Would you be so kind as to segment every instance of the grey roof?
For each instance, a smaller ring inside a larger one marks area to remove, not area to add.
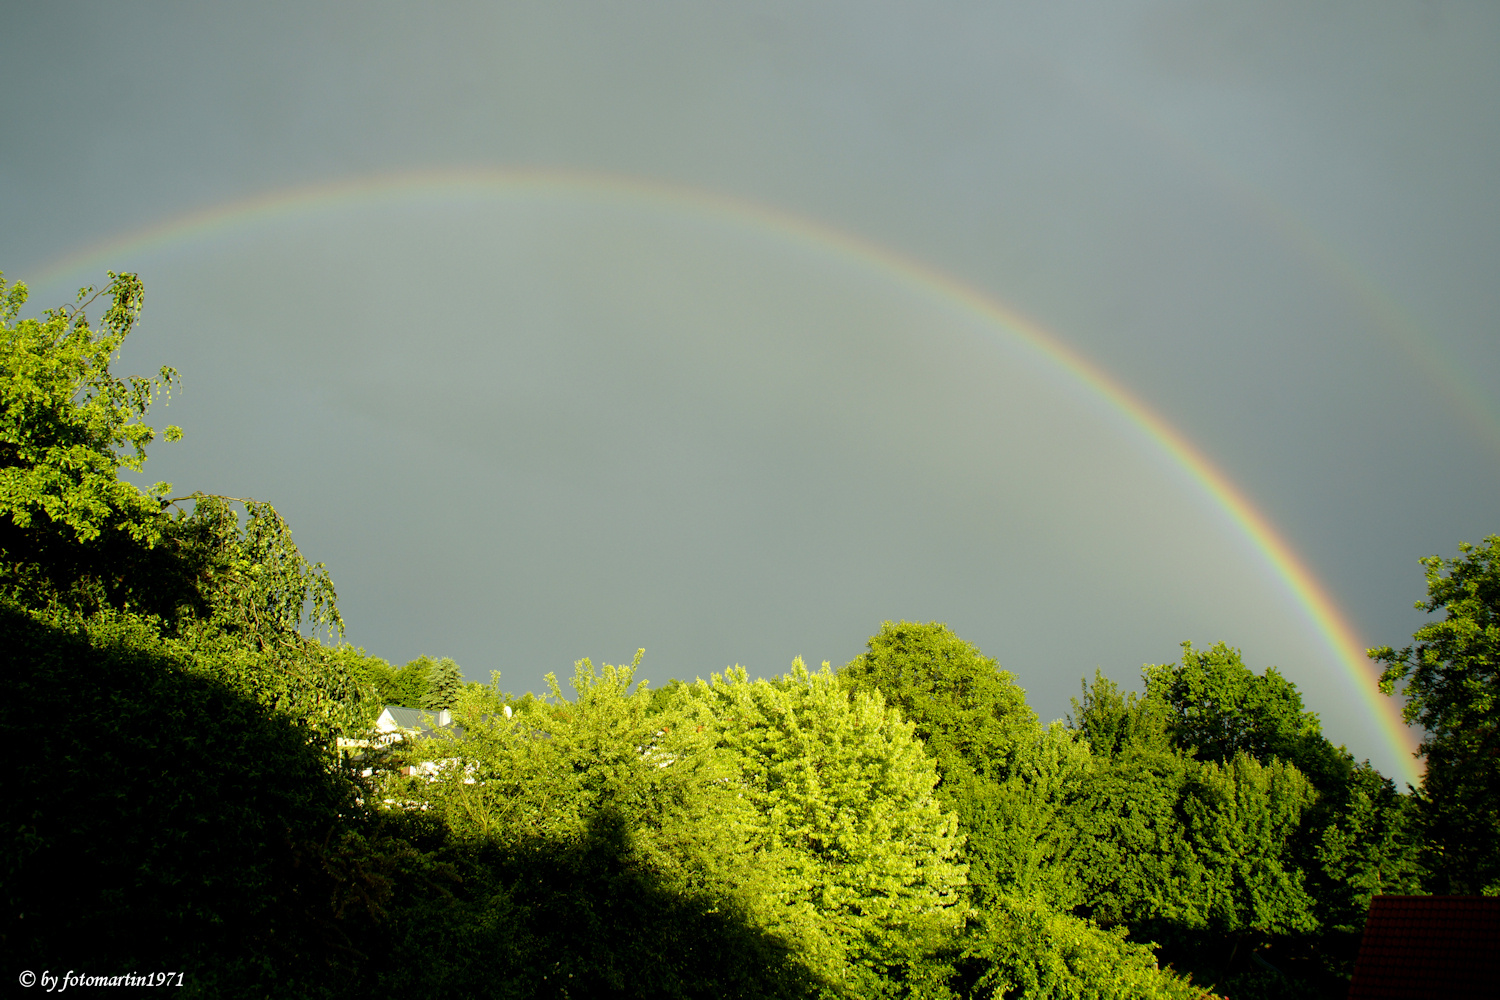
[[[445,725],[437,725],[438,711],[406,708],[390,705],[385,705],[384,710],[389,712],[394,722],[404,730],[414,731],[418,738],[428,738],[439,732],[448,732],[461,739],[465,734],[464,728],[451,722]],[[552,734],[543,730],[531,729],[527,733],[530,738],[552,740]],[[479,722],[506,721],[499,716],[486,714],[479,717]],[[432,724],[423,724],[424,717]]]
[[[402,729],[416,731],[419,736],[428,737],[439,731],[448,731],[459,737],[463,736],[463,729],[451,723],[444,725],[437,725],[438,712],[433,710],[415,709],[387,705],[383,708]]]

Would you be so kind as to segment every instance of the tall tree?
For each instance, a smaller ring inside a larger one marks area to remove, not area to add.
[[[29,295],[24,282],[7,288],[0,277],[0,471],[0,511],[21,529],[45,523],[65,529],[82,542],[109,530],[120,530],[141,541],[160,540],[159,498],[171,490],[169,484],[158,484],[147,494],[117,476],[121,468],[140,471],[156,431],[141,421],[153,400],[176,382],[177,372],[164,366],[157,377],[121,379],[109,372],[109,364],[140,315],[144,292],[137,275],[110,273],[110,283],[101,293],[85,287],[73,306],[46,311],[41,319],[17,319]],[[103,295],[110,299],[98,332],[88,322],[86,308]],[[179,439],[181,429],[168,426],[167,439]]]
[[[417,659],[425,663],[426,677],[426,688],[422,696],[420,707],[434,711],[451,708],[457,700],[463,682],[461,670],[453,659],[445,657],[436,660],[425,655]]]
[[[1045,896],[1070,882],[1065,873],[1055,870],[1067,853],[1068,829],[1051,822],[1060,800],[1074,789],[1085,757],[1066,745],[1068,734],[1045,732],[1012,675],[942,623],[901,622],[884,622],[879,632],[868,640],[866,652],[843,667],[838,674],[853,690],[877,693],[909,721],[937,766],[939,799],[956,812],[967,838],[965,848],[971,880],[981,901],[1006,892]]]
[[[1316,797],[1310,782],[1295,767],[1274,758],[1265,766],[1242,751],[1225,764],[1206,762],[1189,782],[1182,806],[1186,830],[1197,863],[1185,874],[1190,924],[1229,934],[1289,935],[1317,929],[1301,873],[1285,852],[1303,813]]]
[[[1166,711],[1168,732],[1177,746],[1191,749],[1199,760],[1228,763],[1241,751],[1265,763],[1274,757],[1290,761],[1324,791],[1341,785],[1347,778],[1353,761],[1323,737],[1317,715],[1304,709],[1299,690],[1272,666],[1258,675],[1243,663],[1240,651],[1221,642],[1206,650],[1195,650],[1190,642],[1183,642],[1181,660],[1173,664],[1147,666],[1143,672],[1149,697],[1159,702]]]
[[[1445,611],[1444,619],[1427,623],[1413,634],[1414,643],[1398,651],[1389,646],[1370,649],[1369,656],[1385,665],[1380,687],[1388,694],[1404,694],[1403,717],[1427,730],[1418,752],[1428,764],[1420,793],[1434,891],[1458,893],[1500,893],[1500,536],[1489,536],[1481,547],[1462,542],[1457,558],[1424,557],[1428,597],[1415,606],[1430,613]]]
[[[164,366],[156,378],[119,378],[110,372],[110,362],[140,315],[144,292],[136,275],[110,273],[110,283],[101,293],[85,287],[72,306],[46,311],[41,318],[18,318],[29,294],[23,282],[7,287],[0,277],[0,551],[0,590],[32,607],[59,600],[88,609],[110,604],[169,614],[185,596],[180,585],[165,602],[153,599],[154,570],[168,552],[158,551],[172,522],[161,510],[170,485],[160,482],[146,492],[119,477],[119,470],[141,471],[156,431],[142,421],[152,402],[175,384],[177,372]],[[108,303],[97,329],[88,322],[87,310],[103,296]],[[182,431],[169,425],[166,438],[174,441]]]
[[[786,676],[751,682],[742,668],[680,689],[687,722],[711,732],[739,769],[738,783],[760,819],[754,843],[770,858],[782,858],[766,919],[819,952],[825,950],[852,995],[877,996],[910,977],[963,926],[965,873],[957,819],[932,792],[938,778],[932,761],[913,737],[913,727],[877,693],[851,689],[826,668],[813,674],[798,659]]]
[[[1069,721],[1096,751],[1096,761],[1084,782],[1069,820],[1078,830],[1074,860],[1080,886],[1079,912],[1109,926],[1124,924],[1145,932],[1165,925],[1188,926],[1193,902],[1187,898],[1180,874],[1194,866],[1191,844],[1185,834],[1179,806],[1199,764],[1189,755],[1173,746],[1167,732],[1167,712],[1159,700],[1123,693],[1114,682],[1097,671],[1093,684],[1084,686],[1082,700],[1075,699]]]
[[[868,640],[866,652],[843,667],[838,673],[857,690],[876,690],[915,727],[915,733],[937,761],[940,777],[946,781],[968,772],[998,780],[1006,774],[1016,749],[1030,740],[1037,730],[1037,718],[1012,674],[941,623],[884,622],[879,632]]]
[[[395,995],[426,994],[436,982],[461,995],[669,997],[673,996],[821,996],[812,983],[830,973],[834,996],[842,969],[814,945],[831,937],[811,920],[785,919],[777,910],[793,908],[798,919],[812,915],[786,892],[803,891],[793,853],[769,841],[737,764],[722,747],[718,719],[688,721],[696,706],[651,707],[650,693],[632,685],[635,665],[593,667],[587,660],[577,663],[571,702],[549,674],[550,697],[520,700],[509,717],[476,700],[461,707],[463,736],[414,741],[394,763],[430,760],[439,763],[437,781],[392,778],[391,793],[426,806],[411,813],[441,823],[465,876],[466,903],[426,929],[403,916],[407,946],[396,950],[383,979]]]
[[[1221,643],[1202,651],[1185,642],[1180,662],[1143,668],[1148,695],[1126,699],[1101,676],[1076,710],[1078,722],[1099,747],[1139,745],[1128,755],[1116,752],[1094,782],[1081,823],[1093,829],[1113,815],[1116,837],[1085,836],[1086,855],[1118,847],[1121,879],[1091,889],[1090,910],[1104,920],[1129,913],[1131,924],[1161,940],[1173,937],[1163,926],[1187,928],[1197,936],[1189,951],[1245,955],[1235,942],[1295,951],[1331,983],[1347,977],[1370,894],[1414,889],[1408,799],[1396,793],[1394,785],[1323,737],[1317,716],[1304,708],[1298,688],[1271,668],[1258,675],[1243,663],[1239,651]],[[1253,875],[1219,885],[1208,874],[1234,868],[1225,858],[1256,857]],[[1177,798],[1169,837],[1158,837],[1165,798]],[[1108,870],[1106,858],[1079,866],[1084,874]],[[1238,844],[1244,828],[1257,831],[1253,843]],[[1177,790],[1149,780],[1153,772]],[[1120,771],[1140,767],[1134,778]]]
[[[430,673],[429,668],[431,661],[425,657],[420,657],[409,662],[396,671],[387,690],[387,695],[390,699],[389,704],[406,708],[419,709],[424,707],[427,697]]]

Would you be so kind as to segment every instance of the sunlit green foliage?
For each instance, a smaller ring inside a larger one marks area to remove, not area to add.
[[[738,770],[735,783],[756,814],[752,842],[779,871],[766,915],[772,927],[802,941],[814,933],[819,951],[831,950],[842,978],[857,994],[875,995],[885,978],[900,976],[963,924],[965,871],[956,819],[932,793],[937,778],[933,763],[912,738],[913,727],[875,693],[852,692],[827,669],[811,673],[797,660],[789,674],[771,681],[750,681],[742,668],[683,689],[681,702],[687,723],[702,729]]]
[[[63,531],[82,543],[117,530],[146,545],[161,539],[158,499],[171,488],[160,483],[147,494],[117,476],[121,468],[139,472],[156,431],[141,421],[156,395],[168,390],[178,376],[172,368],[162,368],[158,377],[121,379],[109,373],[109,364],[140,314],[144,292],[136,275],[110,273],[110,285],[96,295],[91,287],[80,291],[75,305],[45,312],[42,318],[17,319],[28,297],[24,283],[7,288],[0,277],[0,514],[22,529],[34,527]],[[84,311],[101,295],[110,297],[98,331],[91,326]],[[179,428],[168,427],[167,439],[181,437]]]
[[[1301,874],[1283,858],[1284,852],[1315,792],[1305,777],[1293,766],[1274,758],[1265,766],[1241,750],[1227,763],[1206,762],[1189,781],[1182,805],[1185,832],[1195,863],[1186,873],[1183,898],[1192,904],[1185,914],[1188,927],[1203,927],[1226,933],[1258,932],[1269,935],[1311,931],[1315,926],[1310,900],[1303,889]]]
[[[993,871],[993,893],[1011,898],[1040,900],[1064,910],[1082,903],[1082,884],[1074,857],[1079,849],[1078,806],[1089,777],[1096,765],[1086,743],[1058,722],[1044,729],[1038,728],[1029,741],[1017,747],[1005,778],[986,789],[976,781],[970,793],[990,796],[986,807],[965,810],[977,820],[971,836],[985,847],[982,853]]]
[[[429,677],[428,662],[421,658],[409,662],[398,669],[392,674],[386,696],[388,704],[409,708],[423,708],[427,699]]]
[[[1086,736],[1059,724],[1042,727],[1011,676],[942,624],[887,623],[870,641],[867,653],[845,667],[840,676],[857,689],[895,693],[891,699],[913,718],[942,777],[938,796],[960,816],[979,911],[965,939],[963,957],[955,962],[955,986],[969,996],[1192,996],[1201,992],[1156,969],[1148,947],[1125,942],[1123,927],[1112,933],[1064,912],[1070,908],[1099,911],[1117,923],[1155,915],[1163,892],[1183,909],[1173,873],[1191,853],[1178,826],[1183,771],[1194,763],[1171,750],[1159,709],[1142,725],[1127,719],[1111,719],[1116,739],[1134,744],[1134,729],[1149,734],[1149,749],[1167,757],[1167,775],[1140,775],[1132,755],[1120,766],[1092,753]],[[1158,808],[1140,831],[1130,826],[1143,806],[1149,813],[1153,800]]]
[[[769,843],[759,831],[763,824],[739,783],[734,760],[718,746],[717,732],[685,723],[679,713],[649,714],[650,692],[630,690],[634,666],[594,668],[582,660],[574,677],[577,700],[567,703],[554,683],[551,698],[524,700],[510,717],[484,712],[481,698],[461,699],[458,715],[463,738],[426,740],[402,749],[394,764],[433,760],[440,768],[437,781],[389,778],[387,791],[442,822],[468,856],[488,859],[489,903],[480,898],[465,919],[483,922],[486,909],[500,906],[514,924],[507,954],[482,956],[444,945],[448,958],[486,966],[483,978],[521,976],[532,990],[549,993],[555,986],[580,995],[663,996],[710,995],[793,996],[809,992],[835,955],[820,954],[816,944],[830,935],[805,920],[779,919],[779,892],[796,873],[793,853]],[[474,931],[482,941],[499,929]]]
[[[987,911],[961,965],[977,973],[964,995],[975,998],[1025,998],[1029,1000],[1186,1000],[1205,997],[1204,991],[1187,980],[1160,969],[1150,946],[1128,942],[1122,931],[1106,932],[1084,920],[1058,912],[1038,902],[1001,898]]]
[[[103,293],[84,288],[73,306],[45,312],[42,318],[18,318],[28,294],[24,283],[7,287],[0,277],[0,550],[0,591],[33,608],[60,600],[81,608],[136,606],[161,614],[192,600],[192,588],[181,579],[197,567],[162,542],[172,520],[162,514],[161,500],[171,488],[162,482],[146,493],[118,476],[120,469],[140,472],[155,431],[142,420],[152,401],[176,383],[176,372],[164,367],[156,378],[117,378],[108,366],[139,315],[144,291],[134,274],[113,275]],[[102,296],[109,296],[99,330],[90,325],[85,310]],[[181,436],[178,427],[167,428],[168,440]]]
[[[886,623],[851,664],[752,681],[743,669],[649,691],[630,666],[577,664],[570,701],[551,676],[541,697],[464,681],[454,660],[423,655],[399,668],[346,642],[329,572],[304,557],[277,511],[261,501],[129,486],[118,473],[140,468],[154,433],[141,419],[177,376],[118,380],[108,366],[141,309],[135,276],[112,275],[100,331],[87,325],[88,289],[75,306],[23,321],[24,285],[0,292],[0,660],[15,701],[0,728],[21,755],[0,825],[4,944],[32,964],[189,967],[197,995],[362,996],[1189,997],[1202,991],[1156,964],[1165,958],[1237,997],[1338,994],[1370,895],[1428,887],[1496,891],[1495,667],[1500,641],[1500,538],[1428,565],[1429,611],[1448,610],[1405,650],[1377,649],[1387,689],[1406,683],[1409,717],[1428,726],[1428,777],[1417,801],[1325,739],[1296,688],[1273,669],[1256,675],[1223,643],[1144,670],[1146,695],[1126,694],[1097,672],[1066,724],[1041,725],[1010,674],[941,624]],[[458,727],[389,744],[368,731],[383,704],[452,711]],[[1293,977],[1266,965],[1265,955],[1296,966]]]
[[[1189,780],[1197,771],[1197,761],[1172,746],[1166,732],[1166,715],[1159,703],[1130,694],[1127,698],[1112,681],[1098,674],[1092,686],[1085,688],[1082,701],[1075,700],[1072,723],[1098,751],[1071,817],[1078,831],[1074,862],[1082,888],[1080,909],[1106,926],[1123,924],[1142,929],[1185,925],[1194,902],[1186,898],[1181,873],[1193,866],[1192,850],[1178,809]]]
[[[888,702],[915,726],[915,735],[926,744],[944,782],[968,771],[992,779],[1007,775],[1015,751],[1034,737],[1037,720],[1014,676],[940,623],[886,622],[869,641],[866,652],[842,668],[839,673],[857,690],[880,690]]]
[[[1127,747],[1166,751],[1173,745],[1168,732],[1167,708],[1162,700],[1145,698],[1133,692],[1123,693],[1119,686],[1096,669],[1094,683],[1082,682],[1082,699],[1072,699],[1073,712],[1067,722],[1089,742],[1094,754],[1111,758]]]
[[[1060,734],[1046,735],[1012,675],[941,623],[886,622],[868,642],[867,652],[840,669],[840,676],[855,690],[877,692],[909,720],[938,767],[940,799],[956,812],[967,835],[966,851],[971,880],[982,897],[1008,890],[1023,882],[1027,893],[1067,881],[1061,872],[1042,873],[1065,850],[1058,841],[1067,831],[1048,825],[1044,817],[1053,804],[1038,799],[1050,793],[1065,794],[1070,777],[1055,772],[1075,769],[1079,762],[1059,747]],[[1037,789],[1020,772],[1050,774],[1057,779]]]
[[[1419,751],[1427,763],[1420,801],[1434,892],[1500,894],[1500,536],[1489,536],[1481,547],[1463,543],[1455,559],[1424,557],[1428,597],[1415,606],[1431,614],[1443,609],[1445,618],[1425,624],[1414,634],[1414,644],[1398,651],[1388,646],[1370,650],[1370,657],[1385,664],[1380,686],[1389,694],[1399,685],[1406,699],[1403,711],[1407,721],[1421,724],[1427,732]]]

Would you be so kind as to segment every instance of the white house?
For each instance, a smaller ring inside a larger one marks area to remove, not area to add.
[[[442,732],[462,737],[463,729],[453,724],[451,711],[447,709],[433,711],[386,705],[373,726],[376,735],[373,742],[388,745],[403,739],[422,739],[431,738]],[[437,775],[440,761],[429,761],[402,768],[402,773],[408,775],[424,775],[432,779]],[[372,772],[366,769],[367,776]]]
[[[430,736],[443,729],[454,731],[457,736],[462,732],[453,728],[451,711],[447,709],[432,711],[387,705],[383,709],[374,726],[376,732],[384,737],[383,742],[392,742],[401,736],[418,738]]]

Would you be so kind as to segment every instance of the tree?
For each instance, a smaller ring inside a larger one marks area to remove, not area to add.
[[[1299,691],[1272,667],[1259,676],[1243,664],[1239,652],[1221,643],[1200,652],[1185,642],[1179,663],[1144,667],[1147,695],[1126,697],[1101,674],[1074,707],[1074,723],[1110,761],[1089,778],[1080,811],[1080,875],[1089,884],[1084,911],[1107,923],[1122,919],[1198,967],[1225,971],[1226,955],[1246,954],[1240,944],[1297,952],[1309,974],[1346,982],[1370,893],[1413,889],[1407,802],[1384,777],[1323,738],[1316,715],[1304,709]],[[1252,862],[1239,876],[1231,874],[1245,858]]]
[[[195,582],[215,627],[262,648],[283,647],[300,649],[307,643],[306,628],[335,640],[343,636],[343,623],[337,605],[337,594],[324,564],[309,562],[294,543],[289,525],[269,503],[197,492],[166,504],[189,500],[194,503],[193,515],[173,521],[170,529],[175,540],[196,550],[200,567]],[[232,504],[242,505],[246,515],[243,527]]]
[[[963,994],[977,999],[1024,997],[1028,1000],[1072,1000],[1079,997],[1099,1000],[1204,1000],[1206,992],[1168,970],[1161,970],[1150,946],[1128,941],[1122,927],[1108,932],[1083,919],[1057,912],[1038,902],[1002,898],[985,914],[959,963],[959,978],[971,980]]]
[[[1051,822],[1062,798],[1073,788],[1087,755],[1066,747],[1067,735],[1043,730],[1013,676],[943,624],[902,622],[884,622],[880,631],[869,639],[866,652],[840,669],[840,678],[854,690],[877,693],[903,714],[937,765],[939,799],[956,812],[965,835],[969,877],[981,903],[1004,891],[1048,896],[1069,883],[1066,872],[1058,868],[1067,853],[1068,830]]]
[[[1082,699],[1072,698],[1072,712],[1067,719],[1068,725],[1088,741],[1093,753],[1111,759],[1127,747],[1148,747],[1159,750],[1169,749],[1171,741],[1167,734],[1166,708],[1160,699],[1144,698],[1134,692],[1122,693],[1118,685],[1097,669],[1094,682],[1081,681]]]
[[[425,690],[422,694],[420,708],[434,711],[451,708],[457,700],[463,682],[460,667],[450,658],[435,659],[425,655],[412,662],[423,664],[425,676]]]
[[[1190,642],[1183,642],[1181,660],[1176,664],[1150,665],[1142,669],[1149,697],[1165,708],[1168,732],[1176,746],[1191,750],[1199,760],[1227,763],[1242,751],[1265,763],[1274,757],[1291,762],[1324,791],[1339,786],[1348,776],[1353,760],[1322,737],[1318,715],[1304,709],[1299,690],[1272,666],[1258,676],[1243,663],[1240,651],[1219,642],[1209,650],[1196,651]]]
[[[1418,723],[1427,731],[1418,752],[1427,762],[1420,798],[1434,892],[1500,893],[1500,536],[1488,536],[1483,547],[1461,542],[1458,558],[1424,557],[1428,597],[1415,605],[1430,614],[1444,609],[1444,619],[1425,624],[1413,634],[1414,644],[1397,651],[1388,645],[1369,650],[1371,658],[1386,665],[1379,684],[1386,694],[1396,694],[1398,684],[1405,699],[1403,715],[1408,723]]]
[[[416,709],[423,708],[427,697],[429,678],[429,660],[420,657],[409,662],[396,671],[386,692],[390,704],[401,707]]]
[[[292,541],[289,527],[270,504],[197,493],[170,499],[171,484],[158,483],[146,492],[119,477],[121,469],[141,472],[156,431],[142,421],[152,402],[177,382],[176,370],[163,366],[157,378],[118,378],[109,367],[140,315],[144,293],[137,275],[110,273],[110,283],[101,293],[85,287],[72,307],[45,311],[42,319],[17,319],[27,297],[26,285],[0,286],[0,551],[0,590],[30,608],[59,603],[87,612],[106,606],[155,614],[174,624],[185,615],[212,619],[215,629],[239,635],[259,646],[301,646],[304,622],[336,635],[342,632],[333,586],[322,564],[309,564]],[[98,332],[90,325],[85,310],[103,295],[110,299]],[[168,441],[182,437],[180,428],[167,426]],[[194,511],[169,510],[191,500]],[[243,527],[234,503],[246,511]]]
[[[1081,884],[1074,857],[1078,847],[1077,804],[1095,764],[1087,744],[1059,722],[1053,722],[1016,751],[1009,775],[999,784],[990,810],[973,810],[975,816],[985,816],[989,829],[971,831],[971,836],[985,847],[973,853],[994,867],[994,892],[1015,899],[1039,899],[1061,910],[1069,910],[1081,901]]]
[[[1031,739],[1037,729],[1037,719],[1011,673],[1000,669],[996,661],[953,633],[944,623],[887,622],[868,642],[866,652],[840,669],[840,676],[856,690],[880,691],[888,704],[902,712],[937,763],[940,777],[946,782],[968,772],[996,779],[1005,776],[1016,748]]]
[[[1115,683],[1097,670],[1093,685],[1085,684],[1081,700],[1075,698],[1069,722],[1089,743],[1097,755],[1076,800],[1070,819],[1078,831],[1073,861],[1079,878],[1081,899],[1077,911],[1108,927],[1124,924],[1147,934],[1162,927],[1187,925],[1192,902],[1185,897],[1179,874],[1195,865],[1181,820],[1180,803],[1199,765],[1190,755],[1173,746],[1167,732],[1167,712],[1159,700],[1121,692]]]
[[[963,926],[965,873],[957,820],[932,793],[938,779],[933,762],[913,738],[914,728],[877,693],[850,689],[827,668],[813,674],[797,659],[788,675],[751,683],[742,667],[680,689],[685,723],[710,733],[738,770],[736,784],[757,817],[751,844],[767,858],[761,864],[776,873],[762,913],[768,927],[803,944],[855,996],[876,996],[918,973],[927,957],[947,944]]]
[[[1204,763],[1188,784],[1183,804],[1185,831],[1197,863],[1185,874],[1188,884],[1184,897],[1195,904],[1188,914],[1190,924],[1233,935],[1257,934],[1265,937],[1315,931],[1311,902],[1304,891],[1302,875],[1284,854],[1303,812],[1316,796],[1309,781],[1294,766],[1273,758],[1266,766],[1242,751],[1225,764]]]
[[[1079,828],[1075,866],[1084,888],[1079,912],[1109,927],[1122,922],[1138,937],[1158,941],[1164,956],[1233,995],[1279,995],[1295,985],[1254,964],[1252,954],[1268,951],[1279,961],[1295,958],[1299,970],[1335,992],[1347,987],[1346,940],[1327,941],[1326,928],[1347,923],[1362,890],[1344,881],[1374,867],[1392,876],[1387,809],[1401,807],[1378,797],[1362,801],[1376,812],[1350,804],[1349,779],[1321,794],[1298,768],[1271,750],[1293,751],[1315,761],[1343,760],[1343,751],[1320,747],[1315,717],[1303,711],[1295,688],[1270,671],[1258,677],[1240,662],[1238,652],[1221,645],[1199,654],[1187,646],[1182,664],[1146,666],[1147,695],[1127,695],[1099,672],[1074,705],[1070,721],[1102,755],[1086,779],[1071,819]]]
[[[1381,775],[1367,761],[1357,765],[1319,834],[1316,850],[1317,870],[1312,872],[1309,887],[1319,904],[1320,917],[1328,930],[1355,938],[1362,933],[1372,896],[1382,894],[1409,895],[1421,892],[1420,842],[1417,827],[1418,816],[1413,797],[1399,793],[1392,780]]]
[[[420,909],[397,922],[405,941],[380,975],[385,988],[400,995],[426,993],[439,983],[462,995],[551,996],[817,996],[819,954],[766,918],[784,898],[778,892],[790,878],[787,852],[770,846],[715,728],[689,724],[679,706],[652,712],[650,692],[632,685],[636,664],[596,668],[584,659],[575,666],[575,700],[567,701],[549,674],[550,697],[521,700],[508,717],[475,692],[459,707],[463,736],[415,741],[396,755],[393,766],[426,760],[440,765],[436,782],[389,777],[384,794],[413,803],[408,815],[441,824],[447,855],[465,875],[460,902],[423,926]]]
[[[169,391],[178,375],[164,366],[156,378],[117,378],[108,367],[139,316],[144,292],[136,275],[111,273],[105,290],[81,289],[74,306],[45,311],[42,318],[17,319],[28,294],[24,283],[7,286],[0,276],[0,550],[0,590],[32,607],[61,599],[80,607],[153,603],[140,586],[160,572],[163,552],[153,554],[170,526],[160,503],[171,485],[158,482],[148,493],[119,478],[119,470],[141,471],[155,431],[141,420],[156,397]],[[97,331],[90,324],[85,310],[103,295],[110,300]],[[166,428],[168,441],[182,436],[179,427]]]
[[[113,529],[147,543],[160,539],[159,498],[171,490],[169,484],[158,484],[147,494],[117,477],[121,467],[140,472],[155,431],[140,421],[156,396],[169,390],[178,373],[164,366],[156,378],[119,379],[109,372],[109,363],[140,315],[144,289],[136,275],[109,273],[110,283],[100,294],[90,287],[80,290],[75,306],[46,311],[42,319],[16,319],[29,294],[23,282],[7,289],[0,275],[0,437],[0,512],[22,529],[41,523],[65,529],[82,542]],[[84,310],[103,294],[111,298],[98,333],[91,328]],[[180,428],[168,426],[167,440],[181,438]]]

